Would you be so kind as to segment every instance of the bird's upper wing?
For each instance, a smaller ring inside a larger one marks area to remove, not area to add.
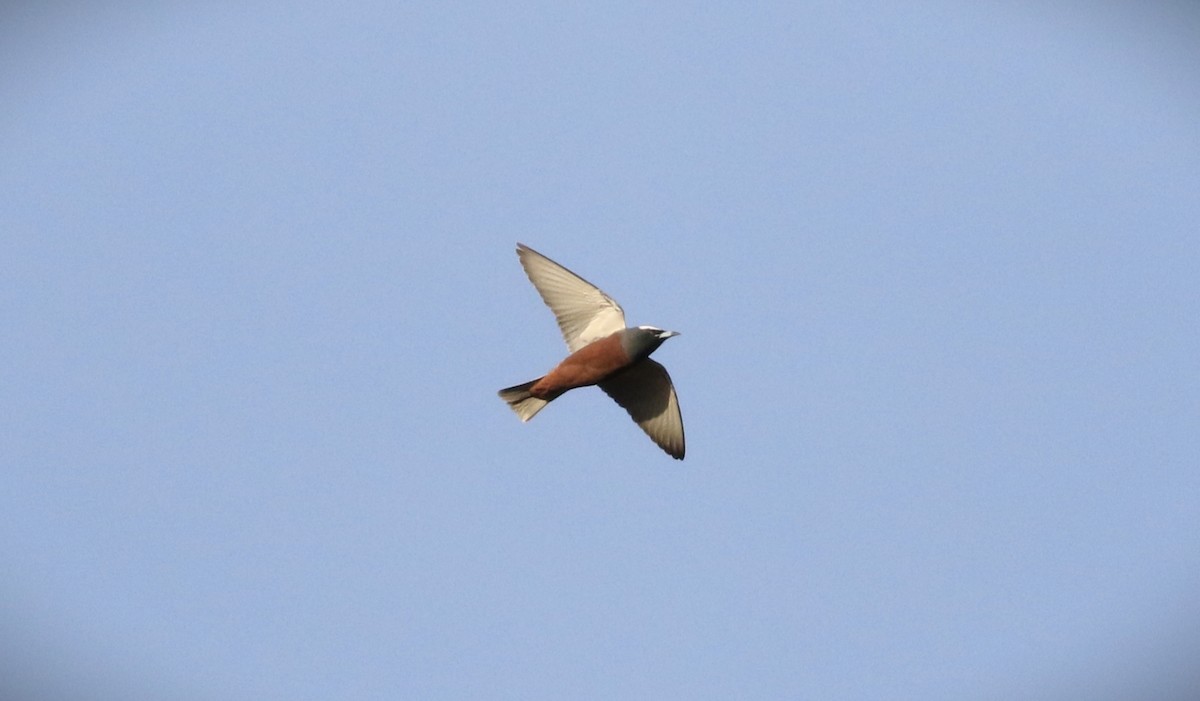
[[[554,313],[568,347],[573,352],[597,340],[625,328],[624,313],[620,306],[601,290],[564,267],[523,244],[518,244],[517,252],[521,263],[529,278],[547,305]]]
[[[599,383],[599,387],[627,411],[633,419],[657,445],[674,458],[683,460],[685,451],[684,431],[678,400],[670,378],[665,368],[657,362],[648,358],[642,360]]]

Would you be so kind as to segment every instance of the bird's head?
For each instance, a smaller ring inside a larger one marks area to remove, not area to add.
[[[679,335],[678,332],[668,331],[653,326],[641,326],[624,330],[622,337],[622,345],[630,358],[643,358],[649,355],[661,345],[666,339]]]
[[[672,337],[680,335],[678,332],[665,330],[651,326],[639,326],[637,329],[653,336],[660,343]]]

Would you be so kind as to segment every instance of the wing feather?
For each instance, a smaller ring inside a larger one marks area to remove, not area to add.
[[[524,270],[546,304],[553,312],[571,353],[592,342],[625,328],[625,320],[622,308],[610,297],[597,287],[559,264],[523,244],[518,244],[517,252]]]
[[[685,451],[684,429],[677,396],[668,373],[661,364],[647,358],[599,383],[599,387],[628,412],[633,419],[654,442],[672,457],[683,460]]]

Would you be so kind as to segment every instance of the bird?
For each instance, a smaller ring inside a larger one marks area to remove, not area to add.
[[[520,242],[516,250],[523,269],[545,303],[554,314],[569,351],[568,356],[541,378],[500,390],[498,394],[526,423],[549,403],[569,390],[596,385],[620,405],[652,440],[671,457],[682,461],[685,453],[684,429],[677,395],[669,374],[663,366],[649,357],[664,341],[680,334],[651,326],[627,327],[622,307],[600,289],[565,267]]]

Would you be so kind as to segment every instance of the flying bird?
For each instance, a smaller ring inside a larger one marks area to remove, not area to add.
[[[528,421],[550,402],[569,390],[596,384],[623,408],[652,440],[673,458],[683,460],[685,451],[684,431],[676,392],[665,368],[648,356],[666,340],[680,334],[650,326],[627,328],[622,308],[604,292],[566,268],[519,242],[517,253],[524,270],[546,304],[554,313],[570,354],[543,377],[499,391],[499,395],[516,412],[523,422]]]

